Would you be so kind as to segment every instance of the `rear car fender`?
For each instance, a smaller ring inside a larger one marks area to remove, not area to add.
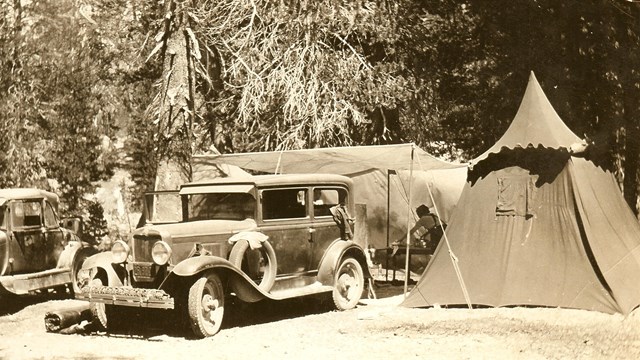
[[[57,268],[68,268],[72,269],[75,265],[76,260],[82,257],[89,257],[99,252],[97,249],[91,246],[87,246],[79,241],[70,241],[59,256],[57,264]]]
[[[340,262],[344,257],[352,257],[359,262],[363,270],[365,278],[370,278],[371,276],[368,268],[365,254],[363,249],[358,245],[352,241],[348,240],[335,240],[329,247],[321,260],[318,272],[318,281],[324,285],[333,285],[336,270]]]
[[[215,272],[227,281],[230,291],[235,293],[240,300],[247,302],[255,302],[269,297],[269,295],[260,289],[256,283],[243,272],[228,261],[220,257],[204,255],[206,256],[197,256],[186,259],[175,266],[169,275],[160,286],[161,289],[168,289],[178,287],[180,283],[185,283],[189,284],[202,274],[208,272]]]
[[[82,243],[78,241],[70,241],[64,248],[59,257],[57,263],[57,269],[68,268],[72,268],[74,259],[76,255],[83,247]]]

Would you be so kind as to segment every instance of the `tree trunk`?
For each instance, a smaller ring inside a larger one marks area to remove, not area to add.
[[[640,107],[640,90],[637,86],[640,82],[640,77],[637,72],[637,65],[640,61],[640,52],[638,48],[640,40],[640,4],[628,4],[621,29],[625,31],[622,35],[622,48],[629,52],[622,58],[625,60],[622,83],[624,94],[623,104],[624,116],[623,120],[625,126],[624,171],[623,191],[625,200],[631,208],[636,216],[638,215],[638,174],[640,158]]]
[[[637,115],[639,111],[638,104],[640,97],[636,88],[635,89],[632,83],[630,87],[628,84],[625,90],[624,107],[625,141],[624,158],[624,179],[623,183],[624,191],[624,198],[633,211],[636,216],[638,215],[638,208],[637,204],[638,196],[638,173],[640,157],[640,126]]]
[[[166,0],[165,5],[165,18],[163,42],[163,64],[162,86],[158,106],[158,135],[160,146],[165,148],[160,151],[154,189],[159,190],[177,189],[183,183],[192,180],[192,171],[190,162],[192,154],[192,134],[193,118],[195,111],[194,101],[195,93],[194,78],[195,70],[193,69],[192,50],[188,33],[189,23],[189,18],[187,14],[188,1]]]

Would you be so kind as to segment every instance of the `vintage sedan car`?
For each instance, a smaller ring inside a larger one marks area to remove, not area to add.
[[[247,178],[222,178],[207,182],[184,184],[179,191],[181,218],[174,222],[158,219],[157,212],[167,213],[165,204],[160,211],[147,201],[146,224],[135,230],[128,242],[116,241],[111,250],[87,259],[79,276],[88,284],[75,298],[91,301],[97,322],[108,329],[111,321],[124,311],[123,307],[141,307],[167,309],[183,317],[198,337],[212,336],[219,331],[224,315],[225,304],[231,297],[244,302],[255,302],[265,298],[277,300],[322,293],[331,293],[336,308],[342,310],[354,308],[362,296],[365,277],[369,276],[364,250],[339,227],[333,217],[338,205],[342,203],[342,214],[354,214],[355,208],[352,197],[352,181],[344,176],[324,174],[301,175],[264,175]]]
[[[56,289],[66,289],[79,291],[78,285],[74,280],[85,258],[98,252],[95,248],[82,241],[74,231],[61,227],[58,215],[58,196],[50,192],[36,189],[0,189],[0,297],[10,295],[22,295]],[[80,220],[66,219],[66,222],[77,227]]]

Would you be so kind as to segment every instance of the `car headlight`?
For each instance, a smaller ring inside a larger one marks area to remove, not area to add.
[[[122,263],[126,262],[127,259],[129,254],[130,249],[128,245],[123,241],[121,240],[117,240],[112,246],[111,250],[113,258],[113,263]]]
[[[153,245],[152,252],[152,258],[154,262],[158,265],[165,265],[169,260],[171,256],[172,251],[170,246],[166,242],[162,241],[158,241]]]

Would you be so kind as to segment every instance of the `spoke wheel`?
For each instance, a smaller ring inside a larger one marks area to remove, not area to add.
[[[361,265],[353,258],[349,257],[344,259],[338,268],[334,282],[334,289],[332,294],[334,303],[338,310],[346,310],[354,308],[361,298],[364,287],[364,277]]]
[[[119,311],[123,309],[118,309],[113,305],[108,305],[103,303],[91,302],[90,305],[90,309],[92,316],[92,323],[98,331],[114,330],[122,327],[125,320],[123,316],[120,315]],[[99,279],[92,279],[89,285],[96,286],[102,285],[104,283]]]
[[[224,293],[221,280],[217,274],[209,274],[198,279],[190,288],[188,298],[188,310],[191,328],[196,336],[202,338],[215,335],[220,329],[224,315]]]

